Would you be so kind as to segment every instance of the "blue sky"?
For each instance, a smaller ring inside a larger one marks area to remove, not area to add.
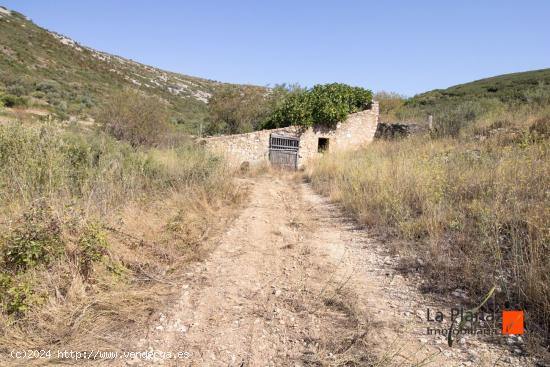
[[[238,1],[184,1],[168,0],[162,1],[120,0],[116,1],[32,0],[22,1],[0,0],[0,4],[23,13],[39,25],[66,35],[85,45],[168,70],[227,82],[265,85],[286,82],[310,86],[318,83],[341,82],[373,89],[393,91],[408,95],[505,73],[550,67],[550,1],[465,0],[461,1],[352,1],[344,0],[324,1],[276,0]]]

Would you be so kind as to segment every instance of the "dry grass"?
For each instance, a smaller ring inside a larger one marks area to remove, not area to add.
[[[546,113],[519,116],[512,114],[487,116],[461,135],[460,139],[431,139],[427,137],[411,138],[401,142],[377,142],[362,151],[327,155],[312,165],[306,174],[316,189],[344,205],[360,222],[401,239],[397,250],[413,258],[415,266],[420,262],[438,290],[443,291],[459,288],[465,289],[473,296],[483,295],[495,284],[498,288],[497,302],[502,308],[527,309],[527,324],[531,336],[547,338],[550,330],[550,196],[550,144],[543,134],[534,131],[547,131],[541,127],[550,122]]]
[[[0,209],[0,306],[0,352],[26,348],[130,350],[140,338],[146,337],[149,318],[172,298],[177,287],[173,286],[188,262],[203,258],[208,251],[208,239],[225,226],[245,193],[232,182],[233,172],[226,168],[222,159],[194,146],[186,146],[175,149],[136,149],[101,134],[84,136],[51,128],[36,129],[29,126],[0,126],[0,194],[2,205]]]

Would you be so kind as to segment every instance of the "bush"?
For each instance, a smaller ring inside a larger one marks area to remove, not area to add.
[[[93,263],[99,261],[103,256],[107,254],[108,245],[105,233],[101,230],[101,226],[96,223],[90,223],[85,228],[78,241],[79,251],[79,265],[80,271],[85,278],[87,278],[91,272]]]
[[[396,122],[401,119],[398,115],[399,111],[403,106],[407,97],[396,93],[390,92],[381,91],[374,94],[374,99],[379,102],[380,113],[380,117],[383,122]]]
[[[550,138],[550,114],[549,116],[545,116],[537,119],[529,128],[530,132],[534,140],[541,139],[546,139]]]
[[[27,94],[27,90],[26,90],[25,86],[24,86],[20,84],[15,84],[7,87],[6,90],[9,93],[18,97],[19,97],[23,96]]]
[[[222,133],[233,134],[253,131],[258,129],[261,123],[269,112],[269,107],[268,102],[269,96],[266,96],[265,88],[243,87],[230,85],[226,85],[217,89],[210,97],[208,103],[210,118],[206,131],[210,135]]]
[[[2,240],[0,247],[4,268],[19,271],[34,267],[40,264],[47,264],[54,258],[60,255],[63,250],[63,243],[61,239],[61,232],[59,224],[56,220],[52,218],[48,208],[43,202],[37,202],[31,208],[20,220],[18,226],[13,231],[10,236]]]
[[[57,81],[51,80],[44,80],[42,81],[37,83],[35,88],[38,92],[39,91],[43,92],[47,94],[59,93],[61,90],[61,86]]]
[[[109,102],[105,104],[96,117],[97,122],[103,126],[104,130],[117,139],[127,141],[133,146],[145,145],[150,146],[158,145],[161,141],[163,135],[168,133],[171,129],[169,122],[170,120],[167,109],[161,100],[155,97],[146,96],[137,91],[127,90],[114,95]]]
[[[28,102],[27,98],[23,97],[20,97],[13,95],[8,94],[3,96],[0,99],[4,106],[7,107],[11,108],[21,106],[27,106]]]
[[[30,308],[42,302],[44,298],[39,295],[34,293],[33,288],[33,282],[31,278],[24,274],[20,276],[14,276],[4,273],[0,273],[0,302],[4,311],[10,315],[20,316],[25,314]]]
[[[277,108],[273,111],[264,124],[264,128],[276,128],[294,125],[303,126],[309,126],[313,125],[312,106],[307,90],[296,90],[289,94]]]
[[[358,87],[352,87],[344,84],[332,83],[334,84],[318,85],[308,90],[300,90],[294,93],[289,94],[283,102],[271,115],[267,120],[265,126],[268,127],[281,127],[293,125],[308,127],[315,125],[330,127],[334,127],[338,122],[343,120],[348,114],[360,111],[369,108],[372,101],[372,92],[368,90]]]

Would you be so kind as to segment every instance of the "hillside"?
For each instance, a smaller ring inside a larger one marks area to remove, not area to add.
[[[87,116],[115,92],[128,87],[141,90],[147,94],[157,96],[166,101],[174,114],[173,120],[183,126],[185,131],[196,132],[198,126],[207,116],[207,100],[211,93],[223,83],[165,71],[121,57],[98,51],[82,45],[64,36],[40,27],[20,13],[0,7],[0,99],[8,106],[24,105],[48,110],[63,118],[70,116]]]
[[[407,101],[407,105],[414,106],[432,106],[451,103],[459,103],[467,101],[492,99],[505,103],[527,103],[536,102],[536,99],[543,93],[549,94],[550,90],[550,69],[538,70],[507,74],[483,79],[450,87],[446,89],[438,89],[417,95]]]
[[[413,96],[407,99],[399,95],[391,93],[380,92],[374,97],[380,102],[381,118],[382,122],[412,122],[420,124],[426,124],[428,115],[432,115],[434,126],[438,135],[447,135],[456,136],[482,117],[489,114],[498,115],[513,113],[518,114],[531,114],[532,111],[544,108],[550,104],[550,69],[545,69],[497,76],[454,86],[444,89],[438,89]],[[509,125],[507,121],[501,121],[505,125]]]

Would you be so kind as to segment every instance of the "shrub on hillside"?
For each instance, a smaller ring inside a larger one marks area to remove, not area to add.
[[[13,108],[14,107],[23,106],[27,106],[28,102],[27,98],[8,94],[1,97],[0,98],[1,101],[5,107]]]
[[[150,146],[158,145],[161,142],[162,136],[170,131],[171,127],[169,123],[170,119],[166,108],[162,101],[155,97],[147,96],[137,91],[128,90],[116,94],[102,107],[96,118],[97,122],[103,126],[104,130],[117,139],[127,141],[133,146],[145,145]]]
[[[59,223],[52,217],[48,207],[43,201],[37,201],[31,208],[19,221],[17,226],[8,237],[0,240],[0,252],[2,256],[2,263],[4,268],[12,270],[14,272],[34,267],[40,264],[47,264],[54,258],[58,256],[63,250],[63,245]]]

